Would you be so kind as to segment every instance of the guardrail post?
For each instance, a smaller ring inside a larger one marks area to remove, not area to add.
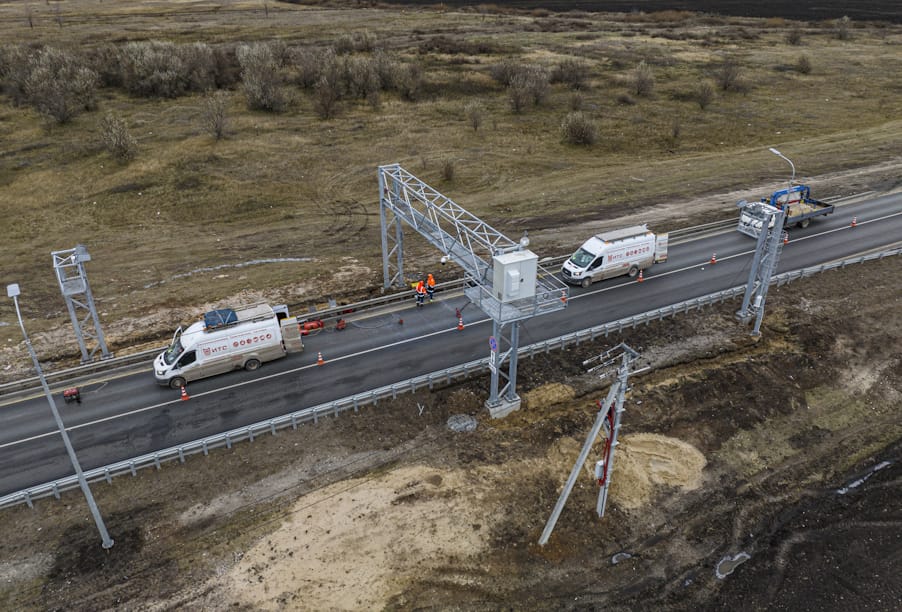
[[[291,416],[291,425],[293,430],[297,430],[297,420],[296,413],[292,413]]]
[[[111,484],[111,477],[110,472],[108,468],[104,468],[104,477],[108,484]]]
[[[130,461],[129,463],[131,475],[136,478],[137,474],[137,473],[134,461]]]
[[[28,491],[25,491],[23,495],[23,496],[28,507],[33,509],[34,507],[33,503],[32,502],[31,497]]]
[[[254,433],[252,428],[248,427],[247,429],[249,442],[253,442],[254,440]]]
[[[357,413],[358,411],[358,401],[357,396],[354,396],[353,401],[354,412]],[[337,418],[338,414],[337,410],[335,415]]]
[[[431,392],[433,389],[433,380],[431,372],[427,377],[428,387],[428,388]]]
[[[160,462],[158,454],[154,454],[154,464],[158,472],[161,468],[161,462]]]
[[[202,450],[204,455],[207,456],[209,454],[207,442],[205,439],[202,443]]]
[[[184,454],[183,449],[182,447],[179,447],[178,452],[180,463],[184,464],[185,462],[185,458]]]
[[[232,448],[232,444],[231,439],[229,435],[226,435],[225,438],[227,448],[230,449]]]
[[[334,416],[336,417],[339,415],[338,402],[332,402],[332,407]]]
[[[54,482],[52,488],[54,497],[58,500],[61,498],[60,493],[58,486],[56,482]]]
[[[271,433],[274,437],[276,434],[276,428],[275,423],[274,421],[270,421],[270,425]]]

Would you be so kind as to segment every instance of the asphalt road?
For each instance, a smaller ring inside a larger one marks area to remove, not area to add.
[[[190,401],[180,401],[179,392],[156,386],[149,363],[145,372],[81,384],[83,403],[66,405],[58,395],[57,403],[84,470],[133,457],[487,356],[492,321],[462,296],[437,301],[417,310],[413,303],[396,311],[353,322],[345,331],[325,331],[305,339],[305,351],[265,365],[258,372],[235,372],[189,384]],[[746,283],[756,241],[735,231],[730,231],[671,246],[668,263],[653,265],[642,284],[623,278],[599,282],[588,289],[574,288],[567,309],[522,323],[520,341],[522,346]],[[807,229],[792,228],[778,265],[778,272],[799,269],[894,244],[902,240],[902,195],[892,195],[838,208],[833,215],[815,219]],[[24,400],[0,407],[0,496],[73,473],[43,393],[37,393]],[[461,308],[466,329],[457,331],[456,309]],[[322,352],[327,363],[316,366],[317,352]],[[717,265],[709,264],[713,252],[717,254]],[[852,217],[857,217],[857,227],[850,228]]]

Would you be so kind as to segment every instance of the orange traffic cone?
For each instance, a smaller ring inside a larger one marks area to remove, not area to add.
[[[643,270],[640,270],[638,275],[637,282],[644,282]]]
[[[789,241],[788,232],[784,232],[783,235],[783,243],[784,245],[788,244]]]
[[[566,304],[567,301],[566,290],[562,290],[560,299],[562,303]]]
[[[321,352],[318,352],[317,363],[317,365],[322,365],[325,363]]]
[[[853,228],[857,226],[857,216],[853,216],[853,219],[851,223],[851,227]]]
[[[459,331],[464,329],[464,325],[462,319],[462,317],[459,317],[457,328]]]
[[[187,393],[186,388],[183,384],[181,387],[181,399],[182,401],[186,401],[190,399],[189,395]]]
[[[713,265],[717,263],[716,256],[716,252],[711,254],[713,255],[712,256],[710,262]]]

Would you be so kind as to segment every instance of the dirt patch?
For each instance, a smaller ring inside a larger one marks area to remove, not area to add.
[[[703,471],[707,463],[705,456],[691,445],[674,438],[653,434],[634,434],[621,437],[615,458],[615,471],[611,486],[611,498],[626,510],[635,510],[650,502],[657,488],[667,487],[689,491],[697,489],[701,486]]]

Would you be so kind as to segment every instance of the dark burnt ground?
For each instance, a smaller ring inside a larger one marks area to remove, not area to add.
[[[780,0],[760,0],[753,2],[745,0],[696,0],[683,2],[670,0],[500,0],[490,3],[461,0],[446,0],[440,4],[455,7],[474,7],[486,5],[502,8],[524,10],[543,9],[560,12],[577,10],[595,12],[651,12],[675,10],[759,18],[777,17],[805,21],[833,20],[845,16],[858,21],[877,21],[902,22],[902,3],[875,0],[863,0],[852,2],[841,0],[803,0],[795,2]],[[391,4],[422,5],[434,5],[439,3],[429,0],[392,0]]]

